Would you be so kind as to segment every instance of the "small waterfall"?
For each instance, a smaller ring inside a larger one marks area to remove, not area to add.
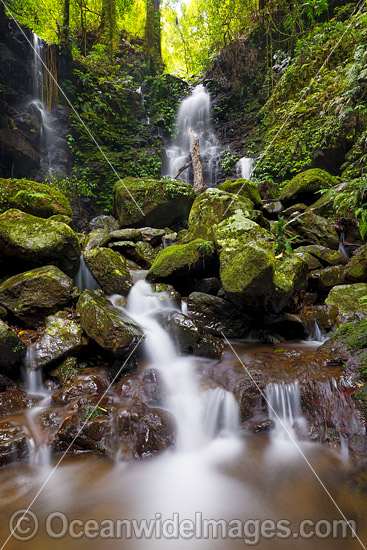
[[[40,138],[40,169],[46,174],[52,175],[54,171],[52,167],[50,156],[50,144],[52,140],[52,130],[50,114],[44,104],[43,99],[43,68],[41,60],[43,58],[42,43],[41,39],[33,32],[33,49],[34,53],[33,58],[32,74],[33,96],[31,103],[38,111],[41,119]]]
[[[149,368],[155,368],[161,372],[167,391],[167,398],[166,407],[175,416],[177,427],[177,450],[183,452],[197,452],[207,443],[213,440],[218,436],[225,437],[235,437],[237,433],[239,412],[237,404],[232,394],[219,389],[200,392],[195,376],[194,369],[195,364],[192,357],[182,357],[178,356],[173,342],[168,334],[159,324],[155,318],[156,313],[163,309],[175,309],[168,297],[163,302],[157,294],[153,292],[149,284],[140,279],[130,291],[126,313],[145,330],[145,349],[149,362]],[[109,299],[117,308],[119,296],[114,296]]]
[[[79,268],[74,278],[74,283],[77,288],[82,291],[85,290],[97,290],[101,288],[97,281],[94,278],[90,272],[85,262],[83,255],[80,258]]]
[[[327,337],[323,334],[319,325],[316,319],[314,319],[314,321],[313,326],[312,326],[310,331],[310,335],[308,339],[309,342],[313,342],[317,343],[321,345],[323,343],[327,340]]]
[[[281,382],[279,383],[271,383],[266,386],[266,394],[268,405],[269,418],[275,422],[275,434],[277,438],[288,438],[290,433],[295,438],[295,427],[304,421],[301,415],[300,402],[300,391],[298,382],[288,383]]]
[[[345,232],[343,231],[341,231],[339,239],[339,246],[338,250],[341,254],[342,253],[349,261],[350,255],[346,249],[345,246]]]
[[[191,95],[183,100],[178,111],[176,123],[176,137],[172,144],[166,147],[166,154],[167,160],[164,169],[164,175],[175,178],[181,168],[190,164],[189,128],[191,127],[198,136],[200,143],[200,153],[203,171],[203,176],[204,184],[210,187],[217,187],[220,164],[220,154],[221,148],[219,142],[216,137],[210,123],[210,95],[206,88],[200,84],[193,91]],[[177,178],[186,183],[191,183],[192,179],[192,168],[186,168]]]
[[[237,163],[236,168],[237,175],[239,178],[243,178],[247,180],[250,180],[253,169],[254,163],[254,159],[246,157],[242,157]]]

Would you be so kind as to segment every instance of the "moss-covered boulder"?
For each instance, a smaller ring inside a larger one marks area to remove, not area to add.
[[[305,261],[308,265],[309,271],[317,270],[322,269],[322,264],[315,257],[310,254],[306,252],[299,251],[299,249],[298,249],[294,251],[294,255],[298,256]]]
[[[212,242],[201,239],[197,239],[185,245],[173,245],[160,251],[152,266],[148,272],[146,279],[151,282],[158,281],[174,283],[177,279],[188,278],[198,274],[204,274],[213,264],[215,257],[215,250]]]
[[[213,296],[202,292],[192,292],[188,298],[187,304],[188,316],[201,323],[206,330],[210,333],[217,336],[222,336],[223,334],[229,338],[239,338],[243,336],[248,327],[248,319],[235,308],[233,304],[217,296]]]
[[[8,179],[0,178],[0,213],[13,208],[23,211],[38,217],[45,218],[55,215],[62,215],[71,216],[72,212],[67,198],[59,191],[45,184],[23,179]]]
[[[54,215],[49,217],[48,219],[51,221],[60,222],[60,223],[64,223],[69,226],[72,227],[73,221],[71,217],[65,215],[57,214],[59,215]]]
[[[34,369],[42,367],[51,363],[69,354],[75,353],[79,351],[82,345],[82,337],[83,331],[76,321],[69,318],[67,312],[59,312],[46,318],[45,330],[41,338],[33,345],[32,354],[32,364],[28,366]]]
[[[263,243],[264,246],[272,250],[274,247],[274,238],[272,234],[247,217],[243,212],[240,211],[224,220],[213,228],[214,241],[217,249],[220,251],[222,249],[236,248],[241,245],[248,243]]]
[[[12,374],[13,367],[23,359],[25,355],[26,349],[18,336],[6,323],[0,320],[0,365],[1,373],[8,373]]]
[[[289,205],[297,203],[304,203],[309,205],[316,201],[319,197],[317,193],[322,189],[334,187],[338,182],[338,180],[323,170],[316,168],[314,168],[301,173],[290,180],[283,188],[280,195],[280,201],[285,205]]]
[[[322,291],[329,290],[333,287],[345,284],[345,268],[342,266],[331,266],[326,268],[313,272],[310,278],[310,282],[316,283],[317,288]]]
[[[348,261],[346,257],[340,252],[320,245],[309,245],[307,246],[303,246],[296,249],[294,251],[295,254],[304,253],[310,254],[314,257],[318,259],[323,265],[328,266],[333,266],[346,265]]]
[[[76,312],[80,319],[80,324],[90,338],[99,344],[99,346],[117,358],[123,358],[129,355],[137,345],[142,336],[140,329],[120,310],[114,307],[105,297],[102,291],[90,291],[86,290],[81,295],[77,304]]]
[[[113,242],[108,245],[110,249],[111,248],[121,253],[127,259],[131,260],[144,269],[149,269],[158,255],[158,250],[154,249],[148,242],[138,241],[139,242],[125,241],[120,241],[118,242]]]
[[[109,232],[109,243],[113,242],[126,241],[135,242],[142,241],[143,237],[142,233],[139,229],[133,228],[128,228],[124,229],[120,229]],[[161,229],[156,231],[162,231]]]
[[[225,192],[235,194],[248,199],[251,200],[256,207],[261,207],[262,205],[261,197],[256,184],[250,181],[243,178],[241,178],[233,182],[227,180],[217,188]]]
[[[314,244],[323,246],[334,250],[338,250],[339,244],[339,237],[337,232],[326,219],[316,215],[311,212],[305,212],[291,219],[287,224],[285,230],[285,235],[290,238],[294,238],[293,243],[297,245],[305,245]]]
[[[288,303],[291,297],[299,290],[307,288],[308,272],[308,266],[307,262],[293,254],[288,254],[279,259],[276,260],[273,277],[274,289],[270,297],[271,309],[276,312],[280,312]]]
[[[116,294],[127,295],[132,286],[132,280],[130,272],[125,261],[119,253],[107,248],[93,248],[95,249],[86,250],[83,255],[86,264],[90,272],[106,294]]]
[[[80,246],[77,236],[71,228],[65,224],[33,216],[15,209],[11,209],[0,215],[0,251],[4,256],[16,259],[32,267],[51,264],[55,265],[68,274],[73,274],[78,267],[80,255]]]
[[[89,224],[89,228],[93,231],[99,229],[101,229],[110,232],[115,231],[113,230],[118,230],[119,226],[119,225],[117,221],[114,217],[105,215],[101,215],[92,219],[90,223]]]
[[[196,196],[191,185],[179,182],[181,181],[163,179],[157,180],[146,178],[134,178],[128,177],[117,182],[114,188],[114,209],[115,215],[119,222],[120,227],[143,227],[148,226],[159,228],[179,224],[187,220],[190,210]]]
[[[46,316],[57,311],[71,299],[73,292],[73,281],[59,269],[52,265],[39,268],[23,273],[14,276],[8,279],[0,285],[0,303],[21,319],[32,326],[41,323]]]
[[[359,313],[367,316],[367,284],[358,283],[355,284],[335,286],[330,292],[325,302],[328,305],[336,305],[343,316],[348,317]]]
[[[83,250],[88,250],[101,247],[106,246],[109,241],[110,235],[107,230],[103,229],[97,229],[90,232],[86,237],[83,242],[82,246]]]
[[[345,269],[345,277],[348,282],[357,283],[367,282],[367,245],[365,245],[358,250],[355,255],[352,256]]]

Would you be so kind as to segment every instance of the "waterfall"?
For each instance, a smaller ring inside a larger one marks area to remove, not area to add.
[[[179,356],[169,335],[159,324],[155,317],[158,311],[164,309],[175,309],[167,295],[165,301],[161,300],[158,294],[153,292],[149,284],[140,279],[129,293],[126,311],[118,305],[119,296],[114,296],[110,299],[114,306],[128,314],[145,332],[145,351],[148,357],[149,368],[159,369],[165,383],[167,394],[166,408],[174,415],[177,427],[177,450],[183,452],[196,452],[218,436],[225,438],[232,438],[237,437],[239,412],[238,407],[233,395],[221,389],[209,390],[205,392],[200,392],[195,376],[193,358]]]
[[[184,99],[179,108],[176,121],[175,139],[171,144],[166,147],[166,161],[163,174],[172,178],[176,177],[180,169],[190,164],[190,159],[189,128],[191,127],[198,136],[200,144],[200,153],[203,171],[203,176],[204,184],[209,187],[213,187],[217,186],[220,164],[220,154],[221,148],[212,128],[210,122],[210,95],[206,88],[200,84],[193,91],[190,96]],[[188,183],[192,183],[192,168],[187,168],[177,177],[182,181]]]
[[[243,178],[247,180],[250,180],[253,169],[254,161],[254,159],[246,157],[242,157],[237,163],[236,168],[237,175],[239,178]]]
[[[52,140],[52,127],[50,114],[44,104],[43,99],[43,67],[41,61],[43,57],[42,46],[42,40],[33,32],[33,56],[32,75],[33,97],[31,105],[35,107],[39,113],[41,122],[40,133],[40,169],[46,174],[52,175],[54,171],[52,165],[50,155],[50,144]]]
[[[101,288],[97,281],[94,278],[90,272],[85,262],[83,255],[80,258],[79,268],[74,278],[74,283],[77,288],[82,291],[85,290],[97,290]]]
[[[309,342],[313,342],[321,345],[323,343],[327,340],[326,336],[322,333],[321,329],[316,319],[314,319],[314,321],[313,326],[312,326],[310,331],[310,335],[308,339]]]
[[[281,382],[267,384],[265,392],[268,403],[268,408],[269,418],[274,421],[275,425],[274,435],[278,439],[287,439],[291,440],[290,436],[296,439],[296,427],[304,422],[301,414],[300,403],[300,391],[298,382],[294,382],[290,383]]]
[[[346,249],[345,246],[345,232],[343,231],[341,231],[339,239],[339,246],[338,250],[341,254],[342,253],[349,261],[350,255]]]

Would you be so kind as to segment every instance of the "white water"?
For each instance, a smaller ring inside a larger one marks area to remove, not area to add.
[[[86,290],[96,290],[101,288],[97,281],[93,277],[88,268],[82,255],[80,261],[79,268],[77,273],[74,278],[74,283],[80,291]]]
[[[33,49],[34,53],[33,58],[32,74],[33,96],[31,103],[38,111],[41,119],[40,138],[40,169],[46,174],[52,175],[54,172],[52,165],[50,153],[50,147],[52,139],[52,127],[50,114],[44,104],[42,95],[43,81],[43,67],[41,62],[42,56],[42,42],[38,36],[33,32]]]
[[[189,127],[191,127],[198,136],[200,143],[200,150],[203,173],[204,184],[211,188],[217,185],[220,166],[220,156],[221,148],[219,142],[216,137],[210,123],[210,95],[206,88],[200,84],[193,91],[190,96],[184,99],[179,108],[177,116],[175,133],[176,137],[172,144],[166,146],[166,154],[167,160],[165,164],[163,175],[175,178],[179,170],[190,163]],[[187,183],[192,183],[192,169],[188,168],[182,172],[178,179]]]
[[[326,341],[327,337],[323,334],[319,325],[316,319],[315,318],[313,325],[312,329],[311,329],[309,338],[308,339],[309,342],[313,342],[320,345]]]
[[[251,179],[254,163],[254,159],[246,157],[242,157],[237,163],[236,168],[237,176],[244,179],[249,180]]]
[[[345,247],[345,234],[343,230],[340,234],[339,245],[338,251],[341,253],[349,260],[350,256],[348,252]]]

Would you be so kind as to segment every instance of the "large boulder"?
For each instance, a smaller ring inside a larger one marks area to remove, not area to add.
[[[114,250],[116,250],[121,253],[124,257],[135,262],[136,264],[144,269],[149,269],[158,255],[158,250],[154,249],[148,242],[137,241],[139,242],[125,241],[120,241],[116,242],[111,242],[108,246]]]
[[[338,250],[339,244],[339,237],[337,232],[326,219],[316,215],[311,212],[305,212],[291,219],[287,224],[285,230],[285,235],[290,238],[293,238],[293,244],[303,245],[314,244],[329,248],[334,250]]]
[[[311,255],[320,261],[323,265],[328,266],[333,266],[346,265],[348,262],[347,258],[340,252],[320,245],[314,245],[302,246],[293,251],[295,254],[306,253]]]
[[[185,245],[173,245],[160,251],[152,266],[148,272],[146,279],[151,282],[158,281],[174,283],[178,279],[183,279],[190,278],[194,275],[203,274],[212,266],[215,258],[215,252],[213,243],[202,239],[197,239]]]
[[[4,322],[0,320],[0,364],[1,372],[9,373],[12,374],[17,372],[13,367],[23,360],[26,352],[26,348],[16,333]]]
[[[357,283],[367,282],[367,245],[363,245],[352,257],[348,263],[345,270],[345,277],[348,282]]]
[[[106,294],[116,294],[127,295],[132,286],[132,278],[126,262],[119,253],[107,248],[93,248],[95,249],[86,250],[83,255],[86,264],[90,272]]]
[[[293,254],[285,255],[280,259],[276,260],[273,278],[274,290],[270,298],[271,309],[277,312],[279,312],[286,307],[291,297],[299,290],[305,289],[307,286],[308,274],[308,264],[301,258]]]
[[[157,180],[146,178],[136,178],[128,177],[117,182],[114,188],[114,209],[115,215],[119,222],[120,227],[141,227],[150,226],[158,228],[179,224],[187,220],[191,207],[196,196],[191,186],[180,181],[163,179]]]
[[[0,213],[10,209],[15,208],[41,218],[47,218],[54,215],[62,215],[71,216],[72,212],[67,198],[59,191],[44,184],[22,179],[8,179],[0,178]]]
[[[79,351],[82,345],[82,337],[83,331],[76,321],[69,318],[67,312],[60,312],[55,315],[48,316],[46,322],[45,331],[39,340],[32,346],[31,361],[31,365],[27,365],[33,369],[37,369],[53,362],[67,355]]]
[[[36,325],[43,321],[46,316],[56,312],[59,308],[67,303],[71,299],[73,292],[73,281],[59,269],[52,265],[39,268],[23,273],[14,276],[8,279],[0,285],[0,303],[21,319],[31,325]]]
[[[81,295],[77,303],[76,312],[80,317],[80,324],[90,338],[99,344],[100,347],[109,352],[116,358],[124,358],[132,352],[142,337],[140,329],[120,310],[114,307],[105,297],[102,291],[90,291],[86,290]]]
[[[319,197],[317,193],[322,189],[326,189],[335,186],[338,182],[338,180],[323,170],[316,168],[301,173],[290,180],[283,188],[279,197],[281,202],[286,205],[289,205],[297,203],[304,203],[309,205],[316,201]]]
[[[229,302],[219,297],[199,292],[193,292],[188,296],[187,306],[188,316],[201,323],[207,331],[216,336],[222,336],[223,334],[229,338],[239,338],[243,336],[248,327],[248,319],[242,314]]]
[[[261,208],[262,204],[261,197],[256,184],[250,181],[243,178],[241,178],[232,183],[230,180],[227,180],[222,184],[217,188],[225,192],[237,195],[241,198],[246,198],[252,201],[255,206]]]
[[[340,313],[345,317],[350,317],[357,313],[367,315],[367,284],[359,283],[354,284],[334,286],[330,292],[325,302],[328,305],[336,305],[339,309]]]
[[[18,259],[23,263],[33,266],[49,264],[55,265],[68,274],[73,274],[78,266],[80,255],[80,246],[77,236],[71,228],[65,224],[33,216],[15,209],[11,209],[0,215],[0,251],[4,256]]]
[[[215,359],[221,357],[223,349],[222,341],[218,338],[207,333],[201,323],[197,322],[183,314],[176,311],[166,311],[158,312],[157,319],[163,327],[169,333],[176,345],[178,352],[182,354],[201,356]]]

